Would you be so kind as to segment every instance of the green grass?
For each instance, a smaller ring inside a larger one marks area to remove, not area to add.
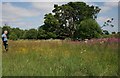
[[[3,76],[117,76],[118,68],[118,56],[117,52],[118,48],[116,43],[109,43],[111,44],[105,43],[101,43],[103,44],[97,43],[93,43],[95,44],[89,43],[83,43],[62,41],[52,40],[54,41],[37,40],[39,41],[25,40],[21,40],[19,41],[9,41],[9,49],[8,53],[3,53],[3,65],[2,63],[3,69]]]

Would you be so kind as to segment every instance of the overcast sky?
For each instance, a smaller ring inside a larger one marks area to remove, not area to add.
[[[35,2],[33,2],[38,0],[24,0],[24,3],[23,0],[17,0],[17,2],[11,2],[14,0],[4,0],[4,3],[3,1],[1,5],[0,3],[0,7],[2,7],[1,14],[2,12],[2,19],[0,19],[1,22],[2,20],[2,24],[6,23],[11,26],[14,27],[18,27],[24,29],[37,28],[43,24],[44,22],[44,16],[46,13],[50,13],[53,9],[54,4],[58,4],[60,5],[68,3],[66,1],[64,2],[55,2],[53,1],[55,0],[51,0],[54,2]],[[117,33],[118,29],[118,3],[116,2],[92,2],[88,1],[90,2],[85,2],[90,5],[98,6],[102,9],[101,10],[98,16],[97,21],[98,22],[100,26],[102,26],[104,22],[105,21],[110,18],[114,18],[113,24],[116,26],[114,28],[108,27],[104,27],[104,29],[106,29],[111,32],[116,31]],[[116,0],[114,0],[114,1],[118,1]],[[85,0],[87,1],[89,0]],[[109,0],[111,1],[113,1],[111,0]]]

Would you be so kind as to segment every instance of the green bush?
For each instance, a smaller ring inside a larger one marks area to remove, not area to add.
[[[25,34],[25,38],[30,39],[37,39],[37,37],[38,33],[36,29],[32,29],[28,30]]]
[[[18,39],[17,35],[13,32],[9,35],[9,39],[12,40],[17,40]]]
[[[55,34],[51,32],[47,32],[47,37],[48,39],[52,38],[55,39],[57,37],[56,34]]]
[[[45,30],[41,29],[39,29],[38,32],[37,38],[40,39],[46,39],[46,35],[47,37]]]

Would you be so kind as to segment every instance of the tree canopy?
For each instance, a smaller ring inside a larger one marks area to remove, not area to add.
[[[68,37],[69,38],[73,38],[74,34],[75,32],[76,34],[77,29],[81,22],[82,21],[87,19],[91,19],[95,20],[97,17],[98,12],[99,14],[100,8],[96,6],[90,6],[83,2],[70,2],[66,4],[64,4],[60,6],[56,4],[54,5],[53,14],[52,13],[48,14],[46,14],[44,20],[45,18],[44,25],[43,29],[46,31],[52,32],[56,34],[57,36],[57,38],[63,38],[63,39]],[[88,29],[88,28],[84,26],[84,29]],[[90,26],[93,28],[94,30],[94,26]]]

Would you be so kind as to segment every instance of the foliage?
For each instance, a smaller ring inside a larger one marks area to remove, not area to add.
[[[9,26],[3,26],[2,28],[2,32],[3,34],[6,29],[8,32],[7,36],[9,39],[9,35],[11,31],[11,27]]]
[[[38,34],[37,38],[40,39],[46,39],[46,35],[47,37],[45,30],[44,30],[40,28],[38,30]]]
[[[18,36],[13,32],[9,35],[9,39],[13,40],[17,40],[18,38]]]
[[[25,34],[25,38],[30,39],[37,39],[37,34],[38,34],[36,29],[32,29],[28,30]]]
[[[88,20],[83,20],[79,25],[75,34],[75,38],[80,39],[88,39],[95,38],[99,38],[102,32],[99,26],[99,25],[95,20],[91,19],[86,19]]]
[[[55,39],[57,37],[55,33],[49,32],[47,32],[47,39],[51,39],[51,38]]]
[[[22,34],[23,36],[24,31],[18,28],[12,28],[11,30],[11,34],[13,31],[14,33],[17,37],[18,39],[22,38]]]
[[[59,6],[58,5],[54,5],[53,14],[54,12],[54,17],[58,20],[60,25],[58,27],[58,31],[59,29],[58,34],[59,32],[59,37],[65,38],[68,37],[72,38],[73,37],[75,32],[77,29],[78,24],[83,20],[91,18],[92,19],[96,19],[97,17],[98,12],[99,14],[100,8],[96,6],[90,6],[83,2],[68,2],[70,3]],[[50,19],[49,21],[51,21]]]

